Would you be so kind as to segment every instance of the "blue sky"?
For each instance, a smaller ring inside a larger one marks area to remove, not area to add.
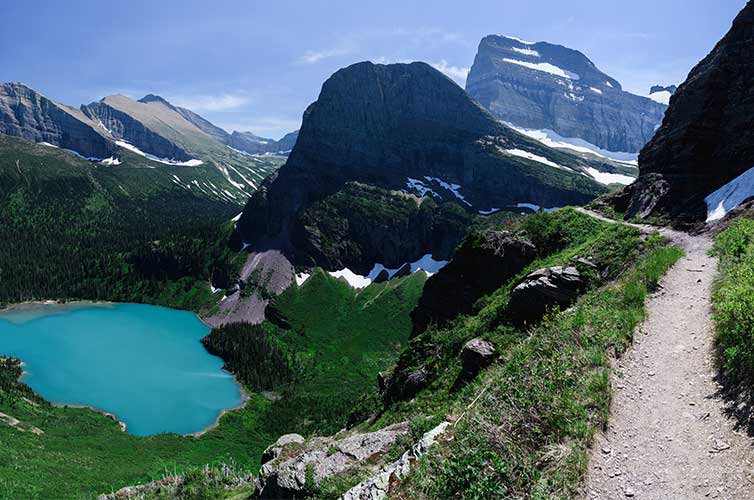
[[[247,130],[275,138],[298,127],[305,107],[316,98],[323,81],[339,68],[364,59],[379,62],[418,60],[429,62],[462,83],[482,36],[493,33],[507,34],[534,41],[544,40],[582,50],[602,70],[619,80],[628,91],[645,94],[653,83],[681,83],[694,64],[704,57],[727,30],[746,0],[532,0],[424,1],[400,0],[363,1],[149,0],[107,1],[97,0],[1,0],[0,81],[21,81],[65,104],[77,106],[117,92],[136,98],[153,92],[196,111],[228,130]]]

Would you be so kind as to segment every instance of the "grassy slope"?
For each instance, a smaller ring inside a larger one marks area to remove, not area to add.
[[[563,262],[575,255],[593,255],[610,269],[610,278],[618,281],[590,291],[573,309],[552,315],[531,330],[522,332],[505,320],[509,283],[486,299],[480,312],[444,330],[430,330],[413,339],[403,352],[399,363],[409,367],[423,366],[436,376],[430,386],[410,401],[394,403],[383,410],[374,427],[409,418],[418,426],[432,427],[446,415],[464,416],[454,430],[454,440],[436,449],[406,481],[399,492],[406,498],[572,498],[585,470],[588,456],[587,452],[593,433],[606,422],[610,393],[608,380],[610,355],[624,351],[643,315],[644,297],[663,273],[682,254],[678,249],[664,247],[657,237],[642,243],[636,230],[602,223],[569,210],[541,217],[528,227],[531,237],[541,242],[559,242],[530,268]],[[503,362],[487,369],[470,385],[459,384],[460,362],[457,356],[463,343],[477,336],[494,342]]]
[[[713,250],[720,259],[720,276],[713,296],[714,318],[716,325],[722,366],[735,382],[745,382],[750,385],[754,378],[754,219],[741,219],[734,222],[724,231],[717,236]]]
[[[378,371],[389,367],[410,330],[408,314],[418,299],[424,280],[420,273],[386,283],[373,285],[358,292],[318,270],[301,288],[291,287],[280,299],[279,308],[294,328],[285,332],[267,324],[272,339],[296,360],[307,367],[300,385],[285,388],[282,400],[273,402],[255,394],[245,408],[226,413],[218,427],[198,438],[167,435],[139,438],[122,432],[112,420],[88,409],[53,408],[17,383],[20,367],[0,364],[0,411],[21,420],[25,432],[0,422],[0,498],[86,498],[124,486],[162,477],[167,472],[188,470],[208,464],[233,462],[249,471],[257,468],[262,450],[282,433],[311,431],[334,432],[343,426],[349,410],[365,388],[373,384]],[[38,436],[28,431],[32,425],[45,432]]]

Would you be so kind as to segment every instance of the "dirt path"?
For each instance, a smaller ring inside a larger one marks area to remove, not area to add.
[[[716,371],[713,360],[713,326],[710,316],[710,296],[718,261],[706,254],[712,243],[708,236],[692,236],[670,230],[661,231],[688,253],[666,274],[659,291],[647,299],[648,317],[637,333],[633,348],[615,364],[612,382],[613,396],[610,421],[606,433],[597,437],[583,494],[586,499],[688,500],[709,498],[728,499],[754,499],[754,441],[743,431],[734,430],[735,423],[723,414],[725,403],[716,396],[720,388],[715,379]]]

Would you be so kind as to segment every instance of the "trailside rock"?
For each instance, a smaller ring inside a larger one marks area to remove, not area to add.
[[[423,332],[431,324],[442,326],[459,315],[471,313],[475,302],[481,297],[494,291],[507,281],[520,272],[536,258],[536,248],[523,234],[501,231],[490,231],[469,237],[458,249],[450,262],[426,282],[423,293],[416,307],[411,314],[413,325],[413,336]]]
[[[720,209],[722,214],[754,193],[751,182],[731,187],[731,192],[738,191],[736,200],[726,200],[725,193],[707,205],[704,198],[754,167],[754,45],[754,3],[749,2],[735,19],[731,29],[715,47],[692,71],[674,95],[661,127],[642,151],[639,160],[640,174],[637,183],[627,188],[629,201],[626,208],[628,216],[668,216],[679,222],[703,222],[711,212]]]
[[[461,352],[462,372],[462,377],[469,380],[476,376],[482,369],[487,367],[494,361],[496,353],[494,345],[490,342],[479,339],[473,339],[465,344]]]
[[[297,448],[296,452],[289,454],[284,446],[282,453],[276,458],[265,463],[260,470],[256,490],[257,498],[276,499],[289,499],[302,498],[312,493],[308,488],[315,488],[323,480],[358,467],[369,467],[378,462],[381,457],[385,455],[396,440],[409,432],[408,423],[402,422],[371,433],[356,433],[340,439],[328,438],[315,438]]]
[[[512,290],[508,307],[509,313],[514,320],[521,322],[532,322],[541,319],[548,309],[557,306],[562,308],[568,306],[582,293],[588,288],[588,280],[580,274],[576,267],[568,267],[556,266],[537,270],[529,274],[524,280]]]
[[[489,35],[482,39],[468,77],[466,87],[468,92],[499,119],[521,128],[553,131],[565,138],[578,138],[607,151],[626,153],[638,153],[651,137],[661,122],[667,106],[647,98],[623,91],[619,82],[602,72],[582,53],[569,48],[544,42],[533,43],[501,35]]]

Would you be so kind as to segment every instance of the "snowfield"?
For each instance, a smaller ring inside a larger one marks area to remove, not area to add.
[[[513,156],[524,158],[533,161],[549,166],[563,170],[570,171],[572,172],[573,170],[567,167],[563,166],[551,161],[544,157],[536,155],[527,151],[519,149],[510,149],[502,150],[503,152]]]
[[[196,159],[192,159],[184,162],[180,162],[170,159],[158,157],[144,152],[135,146],[127,142],[128,141],[117,140],[116,144],[137,154],[153,161],[169,165],[178,166],[187,166],[189,167],[202,165],[203,161]]]
[[[602,172],[592,167],[588,167],[586,172],[599,183],[605,185],[616,183],[624,185],[629,185],[636,179],[628,175]]]
[[[754,166],[720,188],[710,194],[704,199],[708,210],[707,222],[713,221],[723,218],[728,212],[736,207],[748,198],[754,195]]]
[[[522,66],[534,70],[550,74],[556,76],[573,80],[579,80],[580,76],[577,74],[563,69],[549,63],[535,63],[507,58],[503,58],[503,61],[508,63]]]

